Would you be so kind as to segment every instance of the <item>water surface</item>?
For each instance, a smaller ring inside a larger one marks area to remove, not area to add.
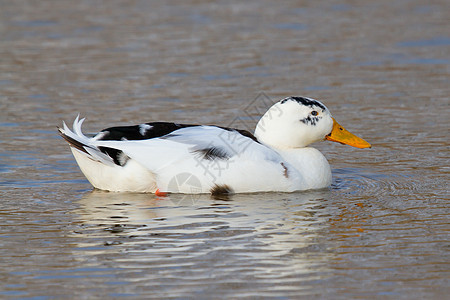
[[[5,1],[0,12],[0,255],[0,297],[28,299],[79,298],[241,298],[412,299],[444,299],[449,293],[449,146],[447,134],[449,130],[449,71],[448,2],[402,1],[340,1],[310,3],[257,1],[208,3],[200,1],[167,2],[139,1]],[[57,135],[56,128],[64,120],[71,122],[79,112],[86,119],[85,130],[92,133],[113,125],[128,125],[152,121],[214,124],[252,130],[259,116],[275,100],[294,94],[321,99],[343,126],[371,142],[374,148],[363,150],[328,142],[316,144],[332,164],[334,180],[331,189],[293,193],[257,193],[223,197],[176,195],[165,197],[143,194],[94,191],[77,167],[65,142]]]

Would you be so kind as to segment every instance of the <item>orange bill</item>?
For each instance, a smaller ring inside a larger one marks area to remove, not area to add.
[[[333,118],[333,128],[330,134],[325,137],[326,140],[337,142],[359,148],[370,148],[371,144],[351,133],[344,128]]]

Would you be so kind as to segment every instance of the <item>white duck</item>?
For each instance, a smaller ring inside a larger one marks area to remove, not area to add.
[[[84,119],[75,118],[72,131],[64,124],[59,130],[62,137],[70,144],[72,152],[82,172],[95,188],[112,191],[149,192],[160,194],[167,192],[186,193],[236,193],[277,191],[288,192],[329,187],[331,183],[331,169],[325,157],[316,148],[306,147],[311,143],[327,139],[360,148],[369,148],[371,144],[352,134],[339,125],[322,103],[313,99],[302,97],[288,97],[274,104],[263,116],[257,124],[254,135],[247,131],[216,126],[192,125],[161,122],[148,123],[134,126],[114,127],[105,129],[92,137],[85,136],[80,129]]]

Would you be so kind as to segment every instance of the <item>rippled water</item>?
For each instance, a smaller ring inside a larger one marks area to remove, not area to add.
[[[72,297],[90,299],[103,298],[314,298],[345,299],[388,298],[445,299],[449,291],[449,142],[449,61],[448,1],[399,1],[283,2],[257,1],[208,3],[200,1],[167,2],[147,1],[3,1],[0,13],[0,267],[0,297],[43,299]],[[302,95],[322,99],[343,126],[371,142],[374,148],[362,150],[325,142],[316,145],[331,162],[334,178],[331,189],[298,193],[243,194],[224,197],[177,195],[158,197],[153,195],[94,191],[78,169],[65,142],[56,134],[56,126],[73,119],[78,113],[87,118],[85,130],[94,132],[112,125],[136,124],[155,120],[225,125],[250,129],[270,102],[289,95]]]

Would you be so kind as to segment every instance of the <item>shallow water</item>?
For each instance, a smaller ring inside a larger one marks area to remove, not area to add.
[[[10,298],[123,298],[301,298],[364,299],[368,298],[445,299],[449,291],[449,197],[448,180],[450,156],[448,138],[450,44],[446,1],[399,1],[317,2],[311,3],[258,1],[205,3],[198,1],[169,2],[131,1],[3,1],[0,17],[0,221],[0,297]],[[333,169],[333,186],[326,190],[295,193],[242,194],[225,197],[178,195],[160,198],[153,195],[94,191],[78,169],[65,142],[56,134],[56,126],[73,119],[78,113],[87,118],[84,129],[93,133],[105,127],[160,120],[233,126],[249,130],[271,102],[289,95],[301,95],[322,99],[343,126],[371,142],[374,148],[362,150],[327,142],[315,145],[328,157]]]

